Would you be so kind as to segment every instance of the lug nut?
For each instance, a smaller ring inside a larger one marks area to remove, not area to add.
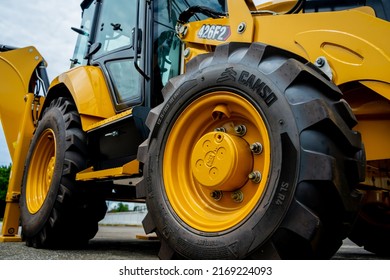
[[[215,128],[214,131],[219,132],[226,132],[226,129],[223,127],[218,127],[220,128]]]
[[[234,127],[236,134],[240,136],[244,136],[246,134],[247,130],[246,126],[244,125],[238,125]]]
[[[262,177],[260,172],[258,171],[255,171],[251,172],[248,176],[248,177],[252,182],[256,183],[260,183]]]
[[[250,145],[250,147],[251,151],[255,154],[257,154],[257,155],[262,153],[263,149],[263,147],[261,143],[257,142],[256,142]]]
[[[230,195],[235,202],[240,203],[243,201],[244,197],[243,193],[240,191],[236,191]]]
[[[217,201],[221,200],[222,196],[223,196],[223,192],[221,191],[214,191],[210,193],[210,195],[213,199]]]

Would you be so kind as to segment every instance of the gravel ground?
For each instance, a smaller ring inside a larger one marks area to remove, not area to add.
[[[86,248],[78,250],[56,250],[36,249],[25,246],[24,242],[10,242],[0,243],[0,260],[87,260],[156,260],[160,245],[158,241],[154,240],[147,240],[137,239],[135,235],[144,234],[143,227],[126,227],[122,226],[116,227],[111,227],[101,226],[99,231],[95,238],[91,240]]]
[[[24,242],[10,242],[0,243],[0,260],[94,260],[156,260],[160,245],[157,240],[145,240],[136,238],[136,235],[144,235],[143,227],[133,227],[119,226],[115,227],[109,226],[101,226],[95,238],[91,240],[86,248],[79,250],[56,250],[36,249],[25,246]],[[333,258],[336,260],[352,260],[356,259],[365,260],[376,260],[383,259],[359,247],[349,240],[345,240],[343,245]]]

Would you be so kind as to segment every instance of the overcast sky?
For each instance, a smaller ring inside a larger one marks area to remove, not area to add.
[[[80,0],[10,0],[0,0],[0,44],[22,47],[33,45],[39,50],[48,63],[48,72],[50,80],[62,72],[68,69],[70,64],[69,60],[72,56],[77,34],[70,29],[71,26],[79,27],[81,17]],[[2,128],[0,128],[0,166],[7,165],[11,162],[4,136]]]

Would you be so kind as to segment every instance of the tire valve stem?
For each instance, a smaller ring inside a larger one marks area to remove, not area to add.
[[[250,149],[254,154],[258,155],[262,153],[263,149],[263,147],[261,143],[257,142],[254,143],[250,145]]]
[[[231,197],[235,202],[240,203],[243,201],[244,197],[243,193],[240,191],[236,191],[232,193],[231,196]]]
[[[222,200],[221,199],[223,195],[223,192],[221,191],[212,191],[210,194],[211,197],[216,201]]]
[[[261,175],[260,171],[254,171],[252,172],[248,175],[248,178],[253,182],[257,184],[260,183],[262,175],[261,177]]]
[[[236,125],[234,129],[237,135],[242,137],[243,136],[246,134],[247,130],[246,126],[244,125]]]

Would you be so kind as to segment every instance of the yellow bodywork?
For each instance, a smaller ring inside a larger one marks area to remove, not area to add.
[[[31,77],[36,67],[44,59],[34,47],[28,47],[19,50],[6,52],[0,54],[0,85],[0,97],[2,101],[0,104],[0,117],[4,131],[8,147],[13,163],[6,199],[6,206],[3,223],[2,234],[0,237],[0,241],[12,241],[21,240],[18,235],[19,219],[20,212],[19,207],[20,187],[24,168],[24,164],[34,129],[34,125],[31,116],[32,109],[36,110],[39,108],[32,108],[34,98],[34,94],[29,92]]]
[[[115,116],[115,112],[111,100],[110,95],[102,72],[99,67],[87,66],[82,66],[80,67],[74,68],[60,75],[52,81],[49,92],[52,91],[56,91],[59,85],[64,85],[71,95],[74,100],[81,118],[83,129],[87,131],[89,127],[102,120]]]
[[[137,174],[139,171],[139,162],[136,160],[134,160],[127,163],[121,167],[113,168],[102,170],[94,171],[93,167],[91,167],[78,173],[76,176],[76,180],[83,181],[87,181],[97,179],[95,178],[101,179],[105,179],[109,178],[120,177],[126,175],[131,176],[129,175]]]
[[[42,61],[42,57],[38,51],[33,47],[27,47],[18,50],[1,53],[0,58],[0,67],[1,71],[0,78],[0,97],[2,101],[0,104],[0,118],[4,131],[10,155],[13,160],[18,137],[22,123],[25,110],[25,99],[29,91],[30,80],[33,73],[38,64]]]

